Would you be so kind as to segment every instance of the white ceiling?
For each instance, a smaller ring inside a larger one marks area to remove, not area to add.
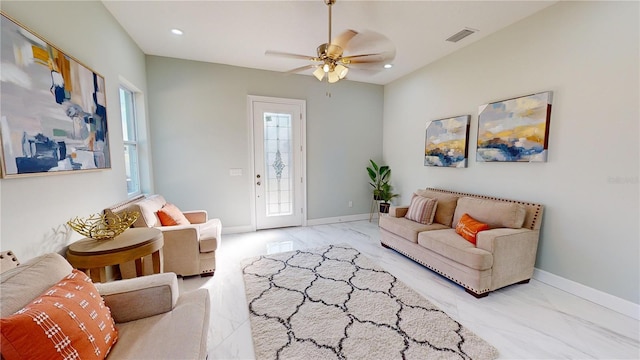
[[[179,58],[283,72],[309,64],[305,61],[264,55],[266,50],[272,50],[314,56],[318,45],[328,41],[328,9],[323,0],[257,1],[203,1],[137,1],[103,0],[104,4],[145,54]],[[370,1],[338,0],[332,10],[333,36],[349,28],[358,31],[370,30],[386,35],[396,46],[396,55],[393,68],[373,73],[353,70],[348,75],[349,80],[380,84],[386,84],[557,2],[555,1]],[[467,27],[480,31],[456,43],[446,42],[446,38]],[[184,30],[184,35],[178,36],[169,32],[173,28]],[[301,74],[311,75],[311,69]]]

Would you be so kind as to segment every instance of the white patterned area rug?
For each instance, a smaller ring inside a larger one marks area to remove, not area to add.
[[[333,245],[322,248],[273,254],[243,260],[242,265],[256,359],[439,359],[495,359],[498,355],[497,350],[418,294],[396,278],[376,265],[357,250],[346,245]]]

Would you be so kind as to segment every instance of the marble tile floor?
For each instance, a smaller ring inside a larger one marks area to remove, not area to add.
[[[640,322],[633,319],[535,280],[523,285],[515,285],[501,289],[482,299],[476,299],[465,292],[463,288],[414,262],[392,250],[381,247],[379,231],[376,222],[357,221],[324,225],[266,230],[250,233],[225,235],[216,255],[217,265],[215,276],[206,278],[194,277],[179,280],[181,292],[203,287],[209,290],[212,302],[208,349],[210,359],[254,359],[254,354],[249,319],[240,264],[241,259],[265,254],[345,243],[357,249],[472,331],[497,348],[501,359],[640,359]]]

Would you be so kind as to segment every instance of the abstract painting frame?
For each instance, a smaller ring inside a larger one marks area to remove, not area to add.
[[[476,162],[547,162],[550,119],[553,96],[552,90],[533,94],[495,102],[479,106]]]
[[[470,115],[462,115],[454,117],[430,121],[427,125],[425,139],[425,149],[424,166],[430,166],[462,168],[467,167],[470,121]]]
[[[65,53],[2,12],[1,17],[1,50],[2,76],[0,80],[0,143],[1,147],[0,166],[0,175],[5,178],[106,169],[111,168],[106,109],[105,78]]]

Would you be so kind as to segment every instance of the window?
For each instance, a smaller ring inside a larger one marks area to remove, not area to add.
[[[139,158],[139,154],[136,119],[135,96],[134,92],[121,86],[119,90],[120,97],[124,150],[127,192],[130,196],[141,192],[140,183]]]

